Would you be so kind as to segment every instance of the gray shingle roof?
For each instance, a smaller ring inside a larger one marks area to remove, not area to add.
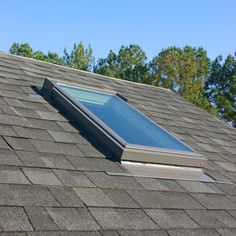
[[[0,232],[7,232],[3,235],[26,235],[30,236],[43,235],[139,235],[183,236],[214,235],[228,236],[236,234],[236,130],[227,126],[221,121],[200,109],[187,102],[171,91],[164,89],[110,78],[38,61],[0,53]],[[128,98],[129,102],[159,124],[209,159],[205,171],[219,182],[213,183],[207,183],[122,176],[110,176],[106,172],[125,172],[120,164],[105,158],[110,155],[99,144],[99,140],[95,140],[81,131],[79,125],[75,123],[55,105],[50,104],[41,96],[36,87],[41,87],[45,77],[116,91]]]

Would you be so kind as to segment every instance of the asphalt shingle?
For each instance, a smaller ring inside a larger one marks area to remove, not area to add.
[[[167,232],[157,229],[159,230],[118,230],[119,234],[119,235],[124,236],[155,236],[153,235],[158,236],[169,236]]]
[[[46,208],[47,211],[50,216],[57,225],[61,230],[70,230],[68,231],[75,230],[99,230],[100,228],[87,209],[83,208]]]
[[[112,188],[129,189],[143,189],[143,188],[133,177],[115,176],[111,176],[105,173],[101,172],[85,172],[88,177],[95,183],[97,187],[102,188],[109,188],[114,189]]]
[[[172,236],[220,236],[215,230],[211,229],[201,229],[197,230],[181,229],[176,230],[176,229],[174,230],[168,230],[169,235]]]
[[[35,149],[32,145],[28,139],[20,138],[8,137],[3,138],[5,139],[8,144],[13,148],[11,149],[20,150],[31,151],[35,151]]]
[[[48,111],[47,107],[45,105],[38,102],[24,101],[21,102],[24,104],[24,108],[32,109],[37,110]]]
[[[118,232],[114,230],[106,230],[101,232],[102,236],[120,236],[120,234],[118,234]]]
[[[4,88],[0,87],[0,96],[4,97],[8,97],[13,98],[22,99],[22,98],[21,94],[15,91],[5,90],[1,90]]]
[[[224,162],[216,162],[216,164],[217,164],[221,167],[227,171],[236,172],[236,164]]]
[[[217,187],[210,183],[206,183],[189,181],[177,181],[179,184],[189,192],[198,193],[217,193],[221,192]]]
[[[31,140],[31,144],[34,146],[37,151],[47,153],[63,154],[66,155],[82,156],[84,155],[79,149],[76,145],[72,144],[61,143],[57,143],[46,141]]]
[[[176,181],[172,180],[155,179],[149,178],[145,178],[138,177],[140,178],[136,178],[136,179],[145,189],[150,190],[170,191],[181,192],[185,192],[186,190],[179,185]]]
[[[6,105],[7,104],[4,99],[0,96],[0,104],[2,105]]]
[[[32,232],[28,232],[27,236],[102,236],[99,231],[86,231],[88,232],[84,231],[64,231],[66,230],[62,231],[61,230],[59,231],[47,231],[35,232],[37,231]]]
[[[155,229],[159,227],[155,224],[153,222],[142,210],[138,209],[121,209],[101,208],[89,208],[91,213],[96,220],[103,229]]]
[[[54,168],[63,169],[75,169],[72,165],[66,158],[64,155],[56,154],[43,153],[33,152],[20,151],[16,151],[16,152],[19,157],[19,158],[25,166],[38,167]]]
[[[236,210],[228,210],[228,211],[230,214],[231,215],[236,219]]]
[[[0,207],[0,229],[4,231],[29,231],[33,230],[33,229],[27,217],[24,212],[23,208],[15,207]]]
[[[7,125],[0,125],[0,135],[5,136],[17,136],[17,135],[14,131],[11,126]]]
[[[44,130],[30,128],[26,128],[17,126],[14,126],[13,128],[16,133],[17,133],[19,137],[26,138],[41,140],[49,141],[53,141],[52,137],[50,137],[48,133]]]
[[[59,180],[53,172],[52,170],[39,168],[22,168],[23,171],[28,178],[33,184],[48,185],[62,185],[61,181]]]
[[[79,146],[80,150],[82,150],[83,153],[88,157],[103,158],[105,158],[105,154],[104,154],[98,150],[98,147],[95,147],[91,145],[84,145],[80,144]]]
[[[14,115],[18,114],[16,113],[14,108],[12,107],[7,106],[9,105],[1,105],[0,103],[0,113],[3,113],[9,115]]]
[[[48,132],[53,138],[56,142],[74,143],[78,143],[78,141],[71,133],[63,132],[55,131],[51,131],[49,130]]]
[[[66,121],[66,119],[60,114],[56,112],[42,111],[38,111],[38,110],[36,111],[39,116],[43,119],[47,120],[60,121]]]
[[[54,172],[65,186],[76,187],[93,187],[95,186],[84,173],[80,171],[76,171],[60,170],[54,170]]]
[[[22,163],[17,156],[13,150],[0,149],[0,165],[11,165],[16,166],[23,165]]]
[[[236,220],[225,211],[216,211],[210,210],[212,211],[206,210],[188,210],[186,211],[189,216],[202,227],[208,228],[225,227],[236,227]]]
[[[221,183],[217,183],[216,186],[220,189],[227,194],[229,194],[236,195],[236,184],[229,184],[223,183],[225,184]]]
[[[22,126],[29,127],[39,128],[42,129],[49,130],[62,131],[62,128],[54,121],[45,120],[39,119],[27,118],[29,126],[22,125]],[[16,123],[13,125],[17,125],[17,123]]]
[[[74,156],[67,156],[67,158],[78,170],[85,171],[98,171],[121,172],[125,172],[123,171],[125,170],[121,169],[120,164],[106,159],[94,158],[89,158]]]
[[[235,236],[236,234],[236,229],[217,229],[217,232],[222,236]]]
[[[164,229],[177,228],[199,228],[199,226],[182,210],[167,210],[149,209],[145,210],[145,211],[156,223],[158,225],[162,228]]]
[[[214,236],[230,236],[235,234],[236,222],[236,192],[235,188],[236,178],[236,148],[236,130],[232,128],[202,110],[187,102],[174,93],[168,90],[147,85],[112,79],[106,77],[51,64],[0,53],[0,235],[17,236],[68,236],[87,235],[106,236],[111,235],[132,236],[150,235],[169,236]],[[112,161],[112,155],[100,144],[100,140],[94,137],[72,119],[69,114],[64,113],[59,104],[55,104],[48,101],[48,97],[40,90],[46,76],[65,83],[69,82],[74,84],[115,91],[127,98],[131,105],[135,107],[169,131],[176,134],[182,140],[209,159],[204,171],[221,183],[213,183],[120,176],[125,172],[120,163]],[[116,177],[111,172],[120,172]]]
[[[71,132],[78,132],[77,128],[73,127],[77,124],[67,122],[63,122],[57,121],[59,122],[55,122],[63,129],[60,131]]]
[[[58,228],[51,218],[49,216],[47,212],[41,207],[25,207],[25,209],[26,213],[30,220],[35,230],[41,231],[44,230],[57,230]]]
[[[1,233],[1,236],[27,236],[29,235],[25,232],[5,232]]]
[[[21,184],[30,184],[30,183],[27,179],[23,173],[20,168],[13,166],[0,166],[0,183],[4,183]]]
[[[9,145],[8,145],[2,137],[0,137],[0,148],[3,149],[10,149]]]
[[[18,185],[0,184],[0,205],[11,206],[59,206],[59,203],[57,202],[53,196],[46,187],[38,186],[22,185]]]
[[[210,209],[236,209],[236,204],[230,200],[225,196],[224,195],[212,194],[192,194],[192,195],[194,198],[195,199],[207,208]]]
[[[62,231],[61,230],[59,231],[51,231],[35,232],[37,231],[33,232],[30,232],[26,235],[29,236],[59,236],[57,235],[62,236],[101,236],[100,232],[96,231],[67,231],[69,230],[65,231],[66,230]]]
[[[17,115],[28,118],[40,118],[39,116],[34,110],[25,108],[15,107],[14,106],[14,110]]]
[[[149,191],[128,190],[127,190],[131,197],[140,205],[144,208],[157,208],[162,209],[160,208],[171,209],[201,209],[204,207],[203,206],[199,204],[199,203],[186,193],[176,192],[169,192]]]
[[[73,188],[76,193],[80,198],[87,206],[91,206],[108,207],[131,208],[140,208],[138,204],[134,202],[134,200],[123,190],[115,189],[117,190],[111,189],[101,189],[103,190],[96,188]]]
[[[84,205],[83,203],[73,190],[69,187],[52,186],[48,188],[50,191],[60,204],[61,206],[66,207],[84,207]]]

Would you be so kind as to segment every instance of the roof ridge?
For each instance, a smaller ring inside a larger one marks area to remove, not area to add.
[[[105,75],[103,75],[92,72],[85,71],[69,67],[62,65],[55,64],[50,62],[43,61],[32,58],[25,57],[8,53],[6,52],[0,51],[0,55],[2,54],[4,55],[21,58],[25,60],[29,60],[47,64],[55,66],[64,68],[75,71],[84,73],[90,75],[94,75],[99,76],[110,79],[119,81],[121,82],[135,84],[140,86],[151,87],[157,89],[161,89],[169,92],[173,92],[173,91],[167,88],[160,87],[148,84],[140,83],[132,81],[126,80],[121,79]]]

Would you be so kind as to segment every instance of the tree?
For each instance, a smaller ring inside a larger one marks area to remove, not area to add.
[[[32,57],[35,59],[43,61],[47,61],[47,56],[41,51],[38,51],[34,52]]]
[[[148,72],[148,68],[146,62],[147,57],[146,56],[145,52],[142,50],[140,46],[131,44],[127,47],[122,46],[119,51],[117,61],[118,59],[118,64],[120,68],[119,75],[120,78],[130,80],[130,81],[141,82],[147,77]]]
[[[108,54],[107,58],[103,59],[104,58],[99,58],[97,62],[97,64],[94,69],[94,72],[97,73],[108,76],[113,77],[117,77],[117,76],[119,73],[119,68],[117,58],[117,56],[111,49]]]
[[[144,82],[146,78],[147,80],[148,74],[148,66],[146,62],[147,58],[145,53],[141,48],[140,46],[133,44],[130,45],[125,47],[126,46],[121,46],[121,47],[117,55],[111,50],[110,51],[106,59],[99,59],[97,64],[95,67],[94,72],[101,74],[118,78],[137,82]]]
[[[89,44],[88,48],[85,48],[82,42],[78,43],[80,44],[74,44],[74,46],[70,54],[68,53],[66,49],[64,49],[64,55],[63,57],[64,65],[77,69],[88,71],[91,71],[94,63],[94,58],[92,49],[90,45]]]
[[[230,55],[226,58],[224,62],[222,56],[218,56],[211,64],[211,72],[209,77],[206,82],[206,86],[205,88],[208,93],[209,101],[213,103],[217,106],[219,112],[222,118],[229,122],[232,126],[236,127],[236,52],[234,56]]]
[[[13,43],[9,51],[12,54],[18,55],[26,57],[33,58],[38,60],[45,61],[56,64],[63,65],[77,69],[85,70],[87,71],[91,71],[94,63],[94,59],[92,50],[89,44],[88,48],[86,48],[84,46],[82,42],[78,43],[80,44],[74,44],[74,47],[70,54],[66,51],[66,48],[64,51],[64,55],[65,56],[61,57],[56,53],[50,51],[49,50],[47,54],[45,54],[41,51],[35,51],[35,53],[31,47],[30,47],[28,43],[23,43],[21,44],[17,43]]]
[[[215,109],[208,101],[207,97],[204,92],[204,88],[205,80],[209,72],[210,61],[205,50],[202,48],[193,48],[189,46],[185,46],[184,48],[170,47],[161,51],[150,63],[151,72],[151,76],[149,79],[149,83],[159,86],[171,89],[179,94],[187,100],[204,109],[212,113],[216,113]]]
[[[50,62],[56,64],[63,64],[63,60],[62,59],[57,53],[53,53],[49,51],[47,55],[46,55],[41,51],[35,51],[35,53],[31,47],[30,47],[28,43],[23,43],[21,44],[17,43],[13,43],[13,44],[10,49],[9,52],[12,54],[18,55],[26,57],[33,58],[38,60]]]
[[[30,47],[28,43],[23,43],[21,44],[17,43],[13,43],[9,51],[12,54],[18,55],[20,56],[32,58],[33,56],[33,51],[31,47]]]
[[[48,54],[46,58],[47,58],[46,61],[52,63],[56,64],[63,65],[63,58],[58,55],[57,53],[54,53],[50,51],[48,51]]]

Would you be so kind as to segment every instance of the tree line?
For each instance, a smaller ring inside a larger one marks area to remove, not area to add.
[[[196,47],[186,46],[182,48],[176,47],[169,47],[162,50],[150,61],[147,60],[146,54],[139,45],[133,44],[126,46],[121,46],[117,54],[111,49],[106,58],[99,58],[96,62],[93,55],[93,51],[90,45],[86,47],[82,42],[74,45],[73,49],[69,53],[65,48],[62,56],[50,51],[46,54],[41,51],[35,51],[26,43],[13,43],[9,51],[12,54],[23,56],[70,67],[73,68],[96,73],[126,80],[158,86],[170,89],[179,94],[188,101],[221,118],[228,122],[231,126],[236,127],[236,55],[228,55],[224,60],[221,55],[211,61],[208,57],[206,51],[201,47]]]

